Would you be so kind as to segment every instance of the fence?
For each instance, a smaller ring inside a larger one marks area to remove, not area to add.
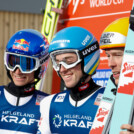
[[[42,23],[44,14],[30,14],[24,13],[12,12],[8,12],[0,11],[0,85],[4,85],[8,84],[10,80],[9,80],[7,76],[6,71],[4,64],[4,51],[7,43],[10,37],[16,32],[21,29],[26,29],[28,28],[35,29],[39,31],[41,31]],[[44,92],[50,93],[51,85],[51,80],[52,74],[51,63],[50,63],[48,71],[47,71],[45,83],[43,89]]]

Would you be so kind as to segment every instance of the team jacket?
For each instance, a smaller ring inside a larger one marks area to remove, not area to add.
[[[65,91],[54,95],[49,96],[43,99],[41,103],[41,110],[40,108],[41,114],[41,119],[40,123],[39,130],[38,134],[82,134],[89,134],[95,115],[97,111],[97,109],[103,93],[104,92],[104,88],[100,88],[85,98],[79,101],[77,107],[75,105],[76,102],[72,99],[70,95],[70,91],[68,90]]]
[[[38,123],[40,118],[39,105],[40,101],[46,96],[48,95],[44,93],[36,90],[33,95],[32,95],[28,97],[20,97],[20,103],[22,103],[22,104],[18,106],[14,106],[13,104],[16,99],[15,96],[14,96],[10,94],[5,90],[3,86],[0,86],[0,134],[35,134],[37,133]],[[9,101],[11,100],[12,102],[10,103]]]

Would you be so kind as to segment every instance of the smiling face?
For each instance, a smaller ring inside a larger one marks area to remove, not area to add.
[[[124,48],[113,48],[105,50],[106,54],[108,58],[108,64],[112,71],[113,75],[114,79],[115,77],[115,82],[117,86],[118,84],[120,73],[122,62],[124,52]]]
[[[75,86],[76,86],[76,85],[79,81],[80,79],[83,75],[81,67],[81,63],[78,64],[74,67],[67,69],[61,64],[60,63],[60,68],[59,73],[63,80],[66,86],[66,87],[71,88]],[[56,62],[57,64],[62,61],[66,62],[67,64],[71,64],[77,61],[77,55],[74,53],[66,53],[62,54],[56,55]]]
[[[30,83],[34,82],[34,72],[26,74],[27,73],[22,73],[18,67],[15,71],[10,71],[10,74],[12,78],[15,85],[18,86],[23,86]]]

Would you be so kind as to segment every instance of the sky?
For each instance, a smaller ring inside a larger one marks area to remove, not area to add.
[[[45,5],[47,0],[0,0],[0,11],[11,11],[22,12],[31,13],[35,13],[40,14],[42,10],[46,9],[45,8]]]

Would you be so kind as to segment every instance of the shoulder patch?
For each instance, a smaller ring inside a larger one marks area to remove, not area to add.
[[[94,105],[98,105],[98,107],[100,103],[103,95],[102,93],[99,93],[96,98],[94,104]]]
[[[36,101],[36,105],[40,105],[41,100],[47,96],[39,95],[37,95]]]
[[[56,96],[58,97],[56,97],[54,102],[63,102],[65,98],[66,94],[67,93],[63,93],[58,95]]]

